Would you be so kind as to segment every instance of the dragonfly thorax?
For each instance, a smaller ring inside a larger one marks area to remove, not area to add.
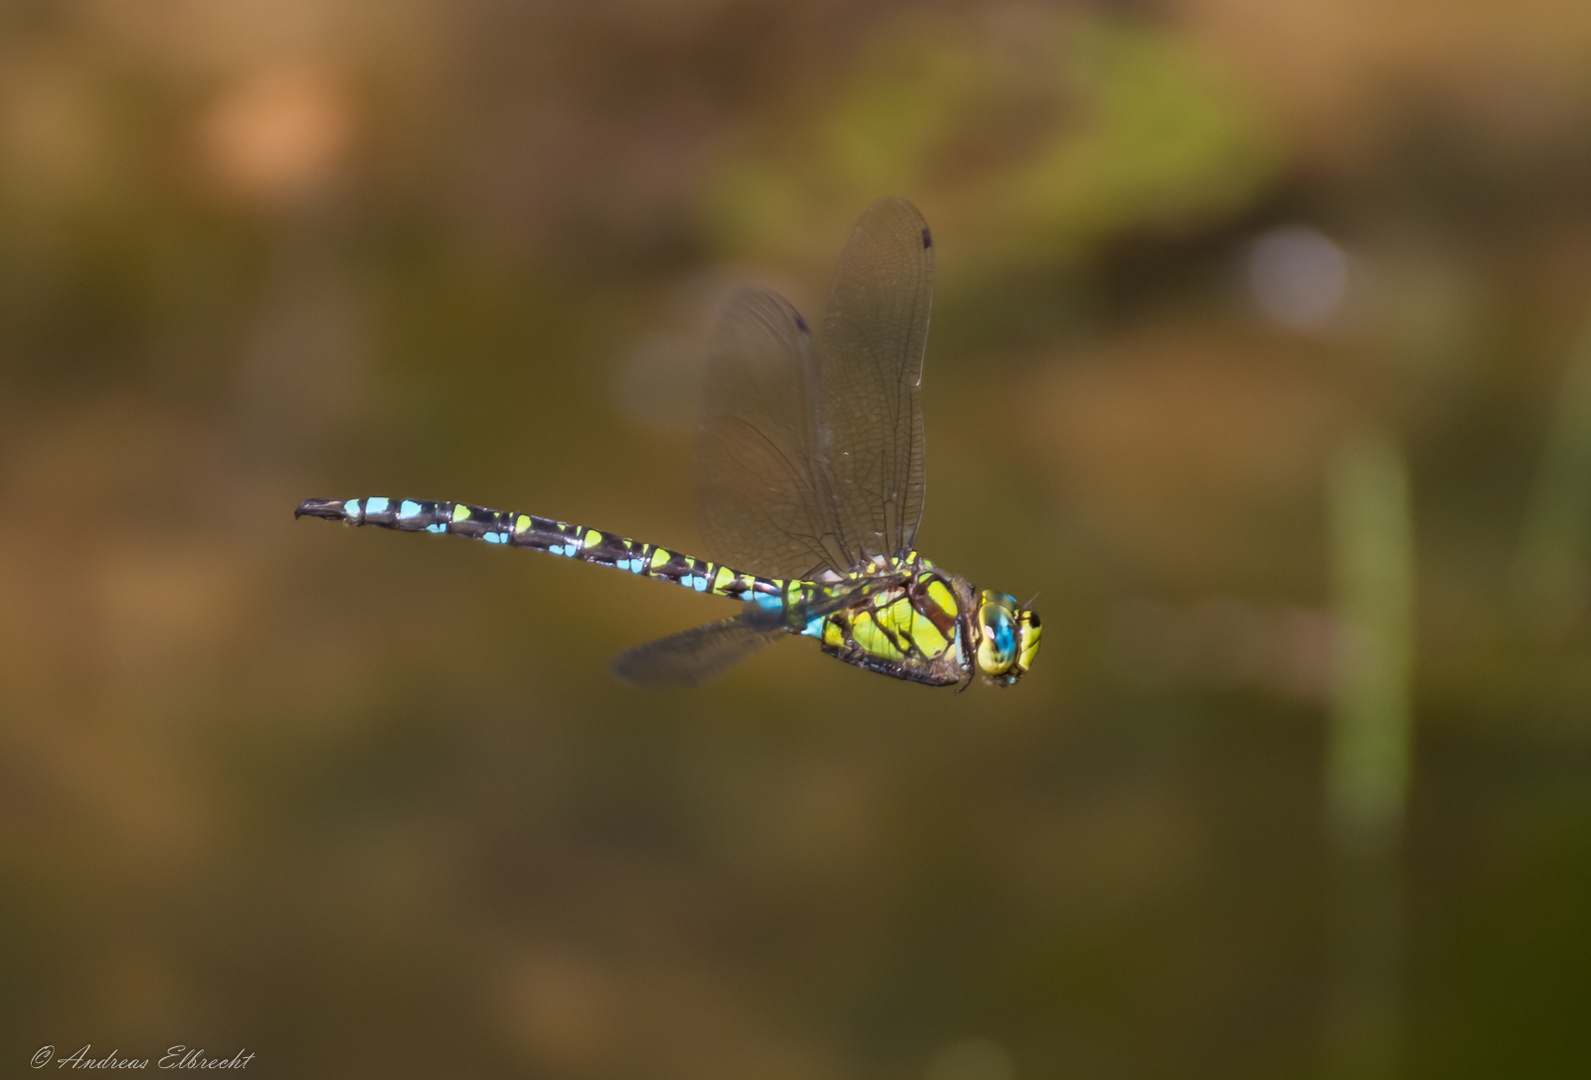
[[[899,678],[936,685],[963,684],[972,671],[970,616],[975,607],[974,595],[965,581],[943,572],[913,551],[904,551],[889,559],[869,558],[845,574],[845,584],[815,591],[815,602],[828,605],[823,593],[842,601],[825,615],[804,623],[802,633],[819,639],[825,652],[843,661]],[[793,610],[794,622],[803,622],[802,608]]]

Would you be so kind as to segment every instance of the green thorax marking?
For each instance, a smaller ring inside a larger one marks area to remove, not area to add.
[[[925,666],[943,659],[954,662],[959,619],[966,606],[957,597],[957,582],[937,570],[932,563],[912,552],[892,559],[873,562],[847,575],[849,581],[879,577],[894,579],[888,586],[862,595],[858,601],[828,615],[819,626],[806,631],[822,640],[825,650],[855,663],[860,658],[888,665]]]

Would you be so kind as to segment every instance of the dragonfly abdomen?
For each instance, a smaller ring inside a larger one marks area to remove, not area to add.
[[[809,584],[760,577],[654,545],[595,529],[533,515],[444,501],[395,499],[377,496],[350,500],[312,499],[300,503],[295,516],[314,516],[354,525],[459,536],[489,543],[541,551],[668,582],[696,591],[753,603],[766,612],[779,612],[805,598],[813,588]]]

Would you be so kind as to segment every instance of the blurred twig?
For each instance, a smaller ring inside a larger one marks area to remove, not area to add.
[[[1346,849],[1367,851],[1395,845],[1408,783],[1410,727],[1409,684],[1413,653],[1412,619],[1414,568],[1406,470],[1400,450],[1382,435],[1362,434],[1349,438],[1337,452],[1331,480],[1331,520],[1339,641],[1331,732],[1327,799],[1335,840]]]
[[[1556,403],[1513,571],[1512,589],[1521,612],[1533,626],[1555,636],[1564,633],[1584,611],[1588,584],[1587,549],[1591,539],[1591,327],[1588,323],[1568,363]]]
[[[1393,1077],[1398,1072],[1401,983],[1402,902],[1396,855],[1409,784],[1412,725],[1410,683],[1413,655],[1414,552],[1406,466],[1400,449],[1384,434],[1362,433],[1346,439],[1334,457],[1330,485],[1330,511],[1339,639],[1327,762],[1326,809],[1331,838],[1338,855],[1332,903],[1333,981],[1328,1022],[1328,1077],[1359,1079]]]

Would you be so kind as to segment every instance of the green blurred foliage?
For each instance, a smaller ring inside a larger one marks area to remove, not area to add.
[[[880,191],[910,191],[929,208],[974,274],[1009,273],[1013,263],[1066,264],[1091,255],[1119,235],[1146,229],[1172,233],[1207,229],[1247,207],[1276,175],[1283,149],[1260,111],[1193,43],[1157,25],[1084,11],[1050,14],[1034,11],[991,34],[969,33],[965,25],[943,15],[888,27],[872,35],[832,99],[807,110],[793,123],[770,128],[759,124],[731,144],[720,173],[709,182],[705,216],[724,250],[738,254],[801,250],[817,243],[811,221],[843,223]]]

